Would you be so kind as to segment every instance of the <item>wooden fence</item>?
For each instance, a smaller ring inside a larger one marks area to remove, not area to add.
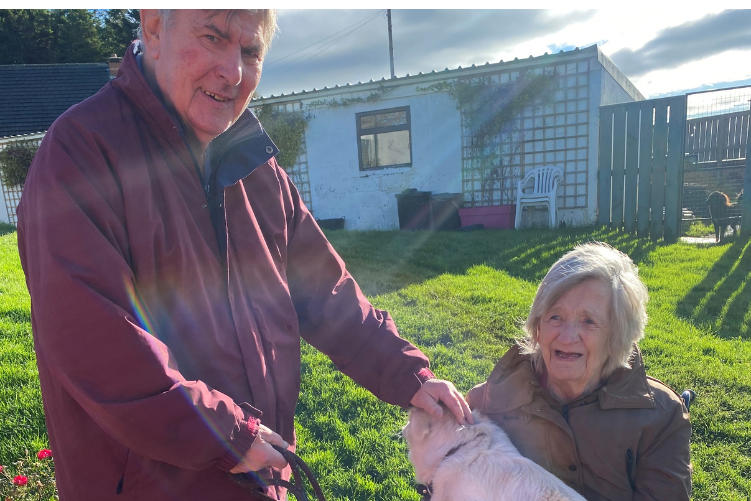
[[[600,108],[599,163],[598,178],[598,223],[616,228],[621,228],[655,240],[662,238],[669,242],[675,242],[680,236],[686,106],[686,96],[680,96],[605,106]]]
[[[746,156],[750,111],[711,116],[687,120],[686,137],[686,154],[701,168],[719,168],[730,165],[743,164]]]

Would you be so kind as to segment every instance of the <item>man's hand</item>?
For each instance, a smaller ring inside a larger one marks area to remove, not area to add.
[[[410,403],[416,407],[423,409],[436,418],[440,417],[443,411],[437,402],[443,402],[455,416],[459,424],[475,424],[469,406],[461,393],[455,387],[452,382],[436,379],[432,379],[425,382],[411,400]]]
[[[239,464],[229,471],[234,474],[252,471],[257,471],[270,466],[278,468],[284,468],[288,463],[281,454],[270,445],[271,444],[287,449],[289,446],[278,434],[261,424],[255,440]]]

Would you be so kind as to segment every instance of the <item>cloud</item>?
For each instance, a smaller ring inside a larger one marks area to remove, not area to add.
[[[507,56],[509,49],[527,40],[546,33],[555,32],[574,22],[580,22],[593,16],[595,11],[558,13],[538,10],[405,10],[394,12],[394,29],[395,63],[402,71],[396,70],[401,74],[433,71],[488,62],[498,62],[503,56]]]
[[[396,76],[464,67],[550,53],[598,44],[645,95],[671,93],[726,82],[744,81],[749,78],[748,51],[751,47],[751,11],[723,11],[713,4],[700,9],[672,10],[656,6],[646,19],[640,9],[587,11],[567,10],[392,10],[392,17]],[[258,92],[266,96],[381,79],[390,75],[387,24],[383,10],[279,10],[280,32],[267,59]],[[360,25],[345,38],[337,39]]]
[[[264,96],[295,91],[309,90],[337,84],[355,83],[359,80],[381,77],[389,73],[388,40],[385,19],[379,14],[383,10],[300,10],[296,11],[280,11],[279,20],[280,31],[265,62],[263,75],[258,90]]]
[[[510,55],[510,50],[529,39],[560,30],[573,23],[583,22],[594,17],[594,11],[580,12],[573,11],[563,12],[532,10],[393,10],[392,16],[395,68],[397,76],[427,72],[497,61]],[[259,92],[263,95],[278,94],[370,80],[390,76],[387,24],[383,16],[378,16],[345,38],[314,56],[311,51],[305,51],[280,61],[285,56],[348,27],[355,25],[379,11],[280,11],[280,32],[266,62]],[[337,38],[336,36],[314,47],[319,49]],[[540,55],[548,48],[544,45],[532,55]],[[531,54],[513,54],[512,56],[526,57]]]
[[[651,98],[674,94],[681,94],[696,90],[705,90],[722,87],[747,85],[751,77],[751,66],[737,63],[741,61],[751,61],[751,49],[746,50],[731,50],[699,60],[693,60],[676,68],[667,69],[660,68],[633,79],[632,81],[642,93]]]
[[[617,51],[610,56],[614,63],[629,77],[638,77],[656,70],[662,70],[679,67],[694,60],[700,60],[733,49],[751,48],[751,10],[729,10],[714,14],[708,15],[696,20],[662,30],[653,39],[637,50],[625,48]],[[739,60],[737,64],[744,64]]]

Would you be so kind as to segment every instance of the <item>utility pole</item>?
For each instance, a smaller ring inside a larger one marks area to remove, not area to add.
[[[391,75],[391,79],[395,78],[394,64],[393,47],[392,35],[391,14],[391,9],[387,9],[388,30],[389,42],[390,64]]]

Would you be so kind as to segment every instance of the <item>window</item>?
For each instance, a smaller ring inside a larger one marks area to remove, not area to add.
[[[409,106],[391,109],[360,113],[356,114],[360,170],[365,170],[398,167],[408,167],[412,165],[411,156],[410,111]]]

